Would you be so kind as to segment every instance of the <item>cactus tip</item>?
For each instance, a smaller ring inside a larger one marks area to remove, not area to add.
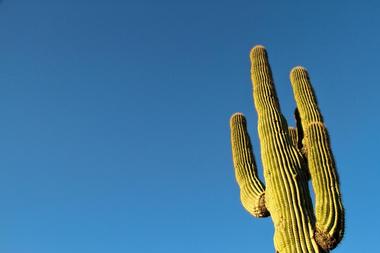
[[[307,72],[307,69],[305,67],[301,66],[296,66],[292,68],[291,73],[303,72]]]
[[[240,112],[237,112],[233,114],[230,119],[230,123],[231,125],[234,124],[241,123],[245,123],[245,118],[244,114]]]
[[[292,69],[290,73],[290,77],[293,78],[298,78],[302,76],[304,77],[308,77],[308,72],[306,68],[302,66],[297,66],[293,68]]]
[[[265,47],[262,45],[257,45],[253,47],[252,50],[255,49],[264,49],[265,51]]]
[[[265,54],[266,52],[266,50],[264,46],[261,45],[257,45],[251,49],[250,54],[251,58],[256,55]]]

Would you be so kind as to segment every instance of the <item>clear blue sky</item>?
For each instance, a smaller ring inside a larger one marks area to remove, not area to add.
[[[294,104],[288,77],[289,70],[298,64],[308,68],[329,130],[341,180],[343,197],[347,213],[346,237],[336,252],[375,252],[378,248],[380,201],[378,190],[380,176],[378,158],[379,133],[380,49],[380,4],[376,1],[217,1],[127,1],[68,0],[60,1],[2,0],[0,4],[0,252],[5,253],[165,253],[169,252],[202,253],[273,252],[273,230],[271,219],[254,219],[240,206],[238,188],[233,174],[228,123],[231,113],[238,111],[246,113],[258,164],[260,157],[256,126],[257,119],[252,100],[248,55],[252,45],[261,44],[267,46],[283,113],[292,125]]]

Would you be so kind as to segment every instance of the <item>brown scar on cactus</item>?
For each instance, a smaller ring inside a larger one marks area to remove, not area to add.
[[[308,73],[304,67],[296,67],[292,69],[290,77],[297,106],[295,113],[296,123],[296,128],[290,128],[281,112],[274,84],[266,50],[263,46],[256,46],[251,51],[251,74],[253,89],[254,104],[258,115],[258,135],[260,140],[261,158],[263,165],[265,184],[258,178],[256,164],[248,131],[246,119],[242,113],[235,113],[230,120],[232,151],[236,180],[240,188],[240,196],[242,204],[247,211],[256,217],[266,217],[270,215],[275,226],[274,239],[274,245],[276,252],[285,253],[328,252],[335,247],[342,239],[344,231],[344,213],[339,186],[339,181],[331,148],[329,137],[312,88]],[[308,183],[308,176],[311,180],[315,197],[315,207],[313,208]]]

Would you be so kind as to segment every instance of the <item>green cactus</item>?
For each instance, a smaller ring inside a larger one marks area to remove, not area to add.
[[[296,110],[297,128],[289,128],[285,119],[281,113],[265,48],[261,46],[255,46],[251,52],[251,74],[253,86],[254,103],[258,114],[258,129],[264,173],[265,185],[259,179],[244,115],[236,112],[230,119],[232,150],[236,179],[240,188],[240,195],[242,204],[247,211],[256,217],[265,217],[270,215],[275,226],[274,241],[276,252],[285,253],[327,252],[336,247],[343,237],[344,227],[344,211],[342,203],[338,177],[330,145],[328,134],[321,115],[306,69],[296,66],[291,72],[290,77],[298,110]],[[308,186],[308,177],[311,179],[315,196],[315,214],[313,210],[313,206]]]

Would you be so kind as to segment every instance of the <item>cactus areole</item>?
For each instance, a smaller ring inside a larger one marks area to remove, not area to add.
[[[251,74],[255,107],[258,114],[258,134],[260,141],[262,163],[264,172],[265,186],[258,177],[256,165],[244,115],[236,112],[230,119],[232,150],[236,179],[240,189],[240,196],[243,207],[255,217],[264,217],[271,216],[275,227],[274,238],[274,246],[277,253],[298,253],[327,252],[336,247],[343,237],[344,229],[344,211],[342,203],[338,176],[330,144],[329,137],[312,88],[307,70],[302,67],[296,67],[291,70],[290,78],[297,107],[296,112],[297,128],[288,127],[287,123],[281,112],[265,47],[257,46],[251,50]],[[311,180],[315,197],[315,204],[314,209],[308,186],[308,179]]]

